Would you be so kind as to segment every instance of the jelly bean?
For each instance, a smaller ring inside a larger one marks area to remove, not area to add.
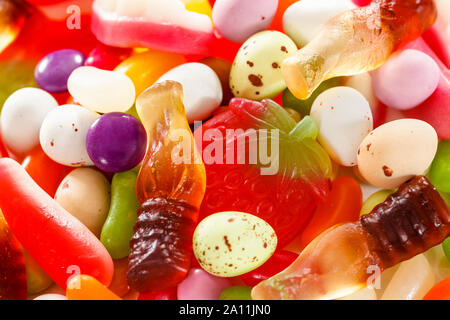
[[[324,231],[336,224],[357,221],[359,217],[362,203],[362,192],[358,182],[350,177],[339,177],[333,181],[330,193],[325,203],[318,206],[310,222],[302,234],[301,238],[301,242],[304,248],[315,238]]]
[[[351,0],[302,0],[291,5],[285,12],[283,16],[283,24],[284,30],[288,36],[292,38],[299,47],[303,47],[308,43],[319,33],[321,29],[329,19],[345,11],[350,10],[356,7]]]
[[[365,6],[369,5],[372,1],[373,0],[353,0],[354,3],[359,6]]]
[[[129,2],[125,0],[114,1],[110,0],[96,0],[93,5],[92,22],[92,30],[98,40],[107,45],[121,47],[145,47],[184,54],[208,55],[214,40],[212,21],[209,16],[188,11],[180,0],[166,0],[162,2],[155,0]]]
[[[213,57],[224,59],[230,62],[231,63],[233,62],[235,57],[241,46],[241,44],[233,42],[230,41],[226,39],[216,31],[215,32],[215,39],[213,49],[213,51],[211,55]]]
[[[112,70],[117,67],[120,63],[126,59],[132,54],[132,50],[127,48],[121,48],[111,47],[101,44],[100,44],[92,50],[87,57],[85,61],[84,65],[94,67],[105,70]]]
[[[38,146],[23,160],[22,165],[35,182],[45,191],[53,198],[61,182],[72,169],[72,168],[61,165],[52,160],[45,154],[40,146]]]
[[[369,214],[377,205],[385,201],[387,197],[393,193],[394,193],[394,190],[379,190],[366,199],[366,200],[363,204],[361,209],[360,214],[361,215]]]
[[[420,51],[411,49],[407,49],[396,54],[390,57],[389,60],[376,70],[372,72],[373,84],[374,91],[378,99],[388,106],[395,109],[404,110],[410,109],[416,107],[430,97],[436,89],[438,85],[440,77],[440,70],[436,62],[428,55]]]
[[[25,249],[22,249],[24,257],[26,270],[27,286],[27,290],[29,294],[36,294],[41,292],[50,287],[53,282],[52,280],[45,272],[37,263]]]
[[[421,300],[427,292],[432,288],[435,282],[435,277],[432,269],[429,263],[423,254],[420,254],[409,260],[402,262],[400,266],[394,275],[381,298],[381,300]]]
[[[350,295],[346,296],[342,298],[336,299],[339,300],[377,300],[377,294],[375,290],[375,289],[367,287],[366,287]]]
[[[121,259],[119,260],[114,260],[114,274],[111,283],[108,288],[110,290],[118,296],[123,297],[127,295],[130,291],[127,281],[127,277],[126,277],[128,265],[128,259]]]
[[[0,263],[1,267],[0,288],[0,300],[24,300],[27,296],[27,279],[26,270],[23,253],[20,244],[6,222],[1,210],[0,211]]]
[[[423,298],[423,300],[450,300],[450,277],[448,277],[448,278],[438,283],[431,288]]]
[[[231,69],[231,63],[225,60],[218,58],[206,58],[199,61],[199,62],[204,64],[208,66],[215,72],[219,79],[221,83],[222,87],[223,97],[221,105],[228,105],[229,102],[233,97],[229,84],[229,77]]]
[[[436,18],[436,8],[432,0],[419,0],[420,4],[415,0],[403,0],[401,4],[394,0],[375,0],[371,6],[346,11],[331,18],[311,41],[291,57],[285,60],[282,65],[283,76],[291,92],[299,99],[306,99],[324,80],[338,76],[349,76],[376,69],[387,60],[391,53],[403,45],[417,38],[429,27],[433,24]],[[391,12],[390,18],[379,12]],[[373,32],[375,24],[380,32]]]
[[[51,159],[61,164],[72,167],[89,166],[94,165],[89,156],[86,147],[86,136],[90,127],[100,115],[77,105],[65,105],[55,109],[46,116],[42,124],[40,132],[40,143],[43,150]]]
[[[113,265],[111,258],[101,243],[85,226],[59,205],[39,187],[33,181],[22,167],[13,160],[5,158],[0,160],[0,206],[11,229],[22,245],[45,271],[60,287],[65,288],[67,279],[73,271],[80,270],[85,274],[89,274],[96,277],[103,283],[108,285],[112,279]]]
[[[227,39],[238,43],[242,43],[255,33],[262,31],[268,28],[272,21],[277,10],[278,0],[265,0],[256,2],[252,0],[217,0],[214,5],[212,13],[213,22],[218,31]]]
[[[134,103],[135,97],[135,88],[133,83],[130,78],[120,72],[103,70],[93,67],[85,67],[76,68],[70,76],[68,80],[68,89],[73,98],[83,106],[100,113],[117,112],[124,112],[131,108]]]
[[[431,166],[430,171],[430,180],[437,189],[442,192],[446,193],[450,193],[450,141],[441,140],[438,146],[438,150]]]
[[[361,174],[367,181],[375,186],[386,189],[396,188],[401,184],[414,176],[423,174],[431,164],[436,153],[438,144],[438,139],[435,130],[427,123],[419,120],[409,119],[402,119],[384,124],[373,131],[363,140],[358,150],[358,167]]]
[[[2,132],[2,139],[8,149],[15,154],[20,155],[24,155],[30,151],[39,144],[39,133],[43,120],[49,112],[58,106],[56,100],[48,93],[43,90],[35,88],[23,88],[13,93],[6,101],[1,112],[0,119],[0,124]]]
[[[133,81],[136,91],[136,96],[138,96],[145,90],[152,85],[164,74],[177,66],[186,62],[185,58],[182,55],[153,50],[149,50],[141,53],[136,54],[125,60],[115,68],[115,70],[125,74]]]
[[[4,146],[1,134],[1,128],[0,130],[0,158],[4,157],[8,157],[8,152]]]
[[[179,66],[171,70],[158,79],[156,83],[159,83],[170,80],[179,82],[183,87],[183,99],[187,118],[190,123],[208,118],[215,109],[220,106],[223,96],[221,83],[216,73],[209,67],[200,63],[188,63]]]
[[[248,286],[231,286],[233,287],[226,288],[220,295],[220,300],[252,300],[251,295],[251,290],[252,288]]]
[[[277,11],[273,20],[269,28],[271,30],[283,31],[283,17],[286,10],[293,4],[299,0],[278,0],[278,6]]]
[[[294,262],[298,256],[298,254],[292,252],[281,250],[277,250],[263,265],[251,271],[240,276],[240,277],[245,284],[252,287],[256,285],[262,281],[267,279],[273,276],[287,268],[290,264]]]
[[[214,276],[201,269],[197,268],[192,268],[189,272],[187,277],[178,286],[177,292],[178,300],[219,300],[221,292],[227,288],[231,286],[231,282],[227,279]]]
[[[140,294],[138,300],[177,300],[177,287],[173,287],[164,290],[151,293],[147,294]]]
[[[103,226],[101,236],[101,241],[114,259],[120,259],[126,257],[130,252],[130,247],[129,243],[133,234],[133,227],[137,218],[137,212],[139,205],[136,194],[136,187],[137,173],[134,169],[126,172],[118,173],[114,175],[111,186],[111,204],[108,216]]]
[[[208,216],[199,223],[194,233],[193,240],[193,249],[196,257],[203,269],[216,276],[229,277],[238,276],[253,270],[260,266],[271,257],[275,250],[277,243],[277,238],[274,231],[270,225],[263,220],[255,216],[249,214],[238,212],[223,212]]]
[[[450,238],[447,238],[443,243],[443,245],[442,246],[445,254],[449,263],[450,263]]]
[[[35,79],[38,85],[43,89],[49,92],[56,93],[67,91],[67,82],[71,73],[77,68],[83,65],[85,61],[85,56],[79,51],[71,49],[64,49],[62,50],[54,51],[45,56],[37,65],[35,71]]]
[[[310,114],[311,108],[313,103],[320,94],[325,91],[329,89],[340,85],[343,79],[339,78],[333,78],[323,82],[313,93],[307,100],[299,100],[287,89],[283,92],[282,101],[284,107],[288,107],[298,111],[301,115],[305,116]]]
[[[365,136],[373,130],[373,120],[370,107],[363,95],[353,88],[345,87],[336,87],[327,90],[319,95],[314,102],[311,109],[311,116],[319,127],[319,133],[318,140],[334,161],[339,164],[345,166],[355,166],[357,162],[357,152],[360,145]]]
[[[66,295],[68,300],[122,300],[118,296],[111,291],[100,282],[96,279],[88,275],[77,275],[72,277],[71,277],[67,284]]]
[[[147,143],[147,136],[144,128],[140,121],[130,115],[123,113],[116,112],[103,115],[93,123],[88,131],[86,139],[86,145],[89,156],[95,165],[102,170],[106,172],[121,172],[129,170],[138,165],[143,159],[145,155]]]
[[[55,195],[55,201],[80,221],[93,233],[99,237],[104,221],[105,222],[109,209],[110,203],[110,187],[109,183],[103,174],[91,168],[77,168],[67,175],[61,183]]]
[[[293,41],[288,37],[280,32],[272,31],[263,31],[252,36],[243,44],[237,54],[232,66],[230,77],[230,86],[235,96],[258,100],[275,97],[284,90],[286,86],[281,73],[281,64],[284,59],[294,54],[297,48]]]
[[[44,294],[32,299],[35,300],[48,300],[52,301],[59,300],[67,300],[67,297],[63,295],[57,294]]]

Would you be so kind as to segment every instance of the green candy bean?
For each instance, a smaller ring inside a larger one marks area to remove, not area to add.
[[[440,191],[446,193],[450,193],[450,141],[442,140],[439,144],[437,153],[431,166],[429,175],[431,183]]]
[[[229,287],[222,292],[220,296],[220,300],[252,300],[251,295],[251,293],[252,287],[246,286],[231,286],[233,287]]]
[[[111,190],[111,204],[108,216],[102,230],[100,240],[109,252],[114,260],[128,257],[130,250],[129,242],[133,234],[133,227],[137,218],[137,211],[139,207],[139,203],[137,199],[136,190],[137,171],[134,169],[129,171],[115,174],[112,181]]]
[[[360,213],[361,216],[369,213],[379,204],[383,202],[387,199],[387,197],[393,193],[394,193],[394,190],[380,190],[371,195],[363,204]]]
[[[442,244],[443,249],[449,263],[450,261],[450,237],[446,239]]]

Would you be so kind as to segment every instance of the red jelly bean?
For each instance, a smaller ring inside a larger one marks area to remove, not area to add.
[[[177,300],[177,287],[173,287],[160,291],[154,292],[146,294],[139,294],[138,300]]]
[[[132,54],[132,49],[126,48],[122,48],[112,47],[100,44],[92,50],[89,54],[85,62],[85,66],[90,66],[106,70],[112,70]]]
[[[65,288],[68,278],[75,274],[80,273],[92,276],[107,286],[111,283],[113,272],[113,262],[108,252],[98,239],[78,220],[66,211],[38,186],[26,172],[24,168],[12,159],[4,158],[0,160],[0,207],[9,226],[16,237],[23,246],[44,270],[61,288]]]
[[[287,267],[297,259],[298,254],[287,251],[281,250],[275,252],[270,259],[261,266],[256,269],[241,276],[242,281],[249,286],[254,286],[258,284],[258,283],[271,277],[287,268]]]

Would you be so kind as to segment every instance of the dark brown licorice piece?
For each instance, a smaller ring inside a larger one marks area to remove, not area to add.
[[[388,197],[386,201],[375,207],[371,213],[360,218],[360,224],[369,236],[369,248],[378,255],[384,268],[388,268],[400,262],[411,258],[442,242],[450,235],[450,212],[448,207],[432,184],[424,176],[418,176],[400,186],[399,190]]]
[[[135,233],[131,240],[127,280],[129,285],[140,292],[147,293],[163,290],[177,285],[185,278],[189,270],[192,257],[192,237],[198,221],[198,210],[203,199],[206,186],[206,178],[205,167],[197,150],[193,136],[188,123],[182,101],[182,87],[178,82],[168,81],[150,87],[136,100],[136,108],[147,133],[149,143],[147,153],[138,176],[136,188],[137,196],[141,206],[138,212],[138,218],[134,228]]]

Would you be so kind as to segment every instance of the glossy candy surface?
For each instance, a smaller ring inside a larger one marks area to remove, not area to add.
[[[97,238],[80,222],[60,206],[35,183],[21,166],[12,159],[0,159],[0,206],[11,229],[22,245],[46,272],[60,287],[65,288],[67,280],[71,274],[73,266],[77,266],[81,272],[97,277],[102,283],[108,285],[112,278],[113,268],[111,257]],[[30,231],[37,229],[46,229],[45,234]]]
[[[208,273],[202,269],[196,268],[192,268],[189,272],[187,276],[178,286],[178,300],[218,300],[223,290],[231,286],[231,282],[227,279],[214,276]]]
[[[67,82],[71,73],[77,68],[83,65],[85,61],[85,56],[79,51],[71,49],[64,49],[62,50],[54,51],[43,57],[37,65],[34,73],[37,84],[43,89],[49,92],[58,93],[67,91]]]
[[[182,88],[179,83],[167,81],[148,88],[137,100],[137,110],[146,130],[149,143],[147,153],[139,173],[136,188],[138,199],[141,204],[138,214],[134,235],[130,242],[131,250],[129,259],[128,280],[131,287],[145,293],[175,286],[185,278],[189,269],[192,255],[192,237],[198,217],[198,210],[203,199],[206,181],[204,166],[199,155],[185,115],[182,99]],[[147,230],[151,230],[150,236],[146,236]]]
[[[97,167],[106,172],[121,172],[129,170],[138,165],[144,159],[147,143],[147,136],[143,125],[134,117],[128,114],[117,112],[104,114],[92,124],[87,133],[86,140],[86,147],[90,158]]]
[[[442,192],[446,193],[450,193],[450,141],[441,140],[438,146],[437,152],[430,169],[430,180],[437,189]]]
[[[90,276],[86,275],[78,275],[71,278],[68,282],[66,291],[66,295],[68,300],[122,300],[112,292],[103,284],[94,278]]]

